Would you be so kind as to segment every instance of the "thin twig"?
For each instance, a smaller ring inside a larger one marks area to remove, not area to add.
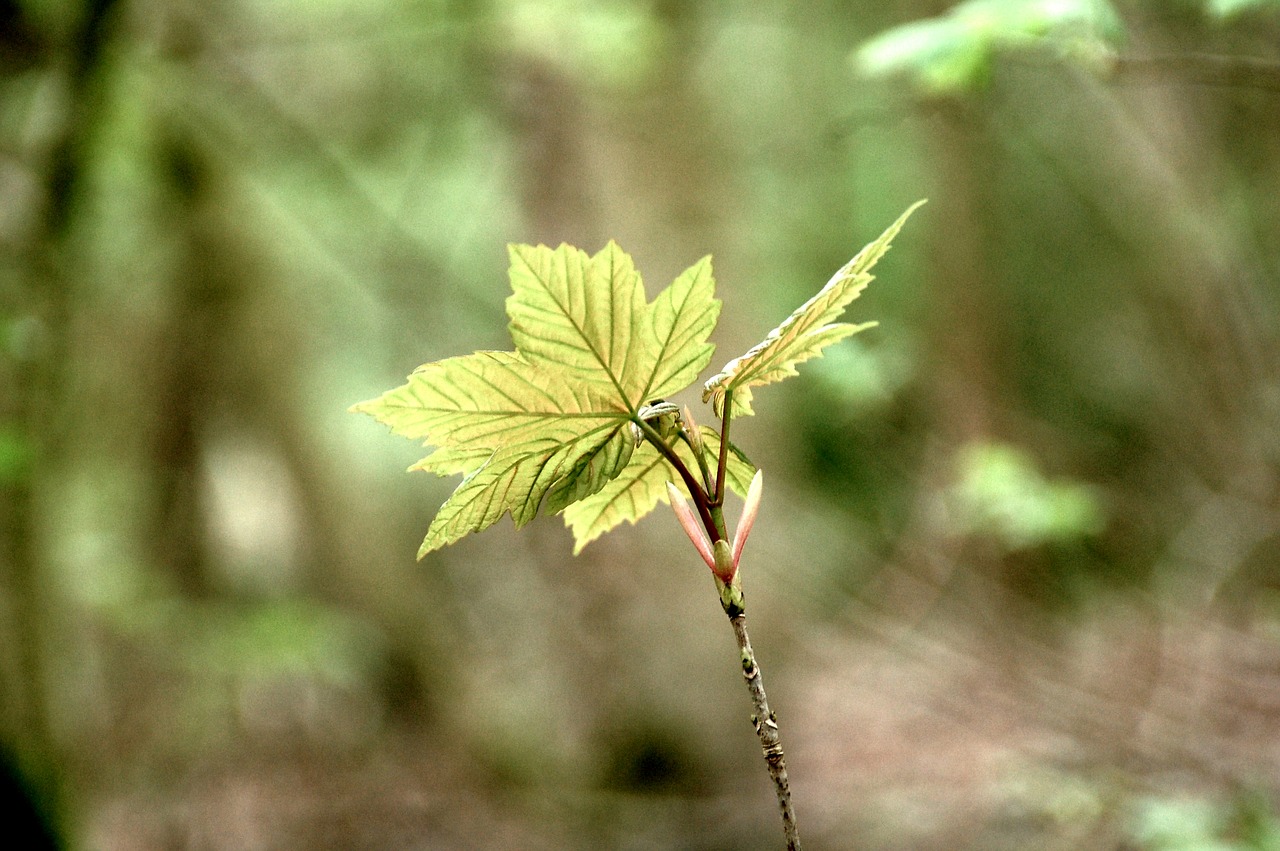
[[[1231,56],[1197,53],[1171,55],[1125,56],[1116,58],[1112,70],[1118,79],[1157,78],[1162,82],[1183,81],[1205,85],[1250,88],[1280,92],[1280,63],[1261,57]]]
[[[745,614],[740,613],[729,618],[741,653],[743,674],[754,705],[753,723],[760,741],[770,776],[774,783],[779,805],[788,851],[798,851],[800,844],[795,812],[792,803],[783,750],[781,745],[778,725],[774,714],[769,708],[760,670],[756,662],[745,626]]]

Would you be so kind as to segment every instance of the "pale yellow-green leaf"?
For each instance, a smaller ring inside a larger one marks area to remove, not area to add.
[[[479,447],[447,447],[438,449],[409,467],[409,471],[425,471],[434,473],[439,476],[464,475],[479,468],[493,455],[493,450],[479,445]]]
[[[884,253],[909,216],[924,202],[920,201],[910,207],[876,240],[865,247],[832,277],[822,290],[794,312],[759,344],[740,357],[731,361],[704,385],[703,401],[711,401],[717,417],[723,414],[725,395],[732,393],[732,416],[753,415],[751,388],[776,382],[796,374],[795,365],[821,355],[823,348],[838,340],[869,327],[876,323],[851,324],[834,322],[873,278],[869,271]]]
[[[574,553],[578,554],[590,542],[625,521],[634,523],[649,513],[660,502],[666,500],[665,489],[666,482],[679,477],[652,445],[646,442],[637,447],[628,466],[616,477],[596,493],[567,507],[563,512],[565,524],[572,530],[575,540]]]
[[[714,289],[711,260],[709,255],[687,270],[656,297],[648,312],[650,322],[649,337],[653,344],[645,354],[642,371],[648,376],[648,384],[642,393],[641,402],[672,395],[692,384],[710,361],[715,346],[705,340],[718,319],[721,303],[713,297]]]
[[[482,461],[496,449],[518,445],[530,440],[564,440],[602,421],[617,423],[627,420],[628,412],[619,400],[612,400],[592,386],[566,381],[559,373],[530,363],[517,353],[484,351],[422,365],[405,382],[377,399],[358,404],[354,409],[372,415],[397,433],[430,445],[454,450],[450,457],[458,457],[464,452]],[[425,458],[421,468],[441,471],[438,465]]]
[[[511,246],[512,293],[507,302],[511,333],[520,353],[534,363],[559,367],[574,379],[615,393],[628,409],[636,410],[650,399],[686,388],[708,364],[714,347],[705,342],[717,319],[721,303],[715,299],[710,259],[706,257],[677,278],[651,303],[646,302],[642,280],[631,258],[612,241],[593,257],[565,245],[553,250],[544,246]]]
[[[510,275],[513,293],[506,303],[516,352],[485,351],[426,364],[415,371],[404,385],[352,408],[378,419],[396,432],[436,449],[412,467],[442,475],[464,474],[463,481],[439,511],[419,556],[487,527],[507,513],[521,526],[543,509],[554,513],[594,494],[626,469],[634,448],[629,427],[649,397],[683,389],[709,361],[713,348],[706,342],[719,313],[709,259],[698,262],[649,303],[631,258],[612,242],[593,257],[564,244],[558,248],[512,246]]]
[[[550,510],[557,511],[573,500],[597,491],[623,470],[632,456],[633,443],[625,430],[601,428],[586,433],[570,441],[535,443],[497,451],[478,469],[468,474],[437,513],[419,550],[418,557],[455,542],[468,533],[482,531],[510,512],[517,527],[525,525],[536,515],[545,495]]]
[[[536,363],[560,368],[574,380],[604,387],[620,397],[623,407],[635,407],[643,381],[637,379],[638,354],[646,342],[635,330],[643,321],[646,305],[642,282],[629,256],[612,241],[594,257],[564,244],[556,249],[518,245],[510,246],[512,295],[506,300],[511,334],[519,352]]]

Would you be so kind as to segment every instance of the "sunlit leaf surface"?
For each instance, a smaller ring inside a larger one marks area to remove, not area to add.
[[[519,527],[543,509],[555,512],[599,492],[632,463],[644,464],[627,429],[649,397],[681,390],[708,364],[713,347],[706,341],[720,312],[708,258],[698,262],[649,303],[631,258],[612,242],[592,257],[573,247],[512,246],[510,274],[513,293],[506,303],[516,352],[485,351],[426,364],[411,374],[406,384],[353,408],[375,417],[398,433],[437,449],[413,467],[443,475],[464,474],[464,479],[433,520],[419,556],[488,527],[508,512]],[[620,500],[608,513],[614,523],[636,518]]]
[[[822,290],[793,313],[761,342],[742,356],[731,361],[704,385],[703,401],[711,401],[717,417],[722,415],[726,393],[732,391],[732,416],[753,415],[751,388],[776,382],[796,374],[795,366],[799,363],[820,356],[824,347],[876,323],[855,324],[834,322],[873,278],[869,271],[888,250],[891,242],[912,212],[925,202],[921,201],[911,207],[876,240],[865,247],[832,277]]]

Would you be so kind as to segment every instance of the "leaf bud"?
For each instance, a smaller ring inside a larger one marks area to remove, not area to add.
[[[737,567],[733,557],[732,550],[728,542],[718,538],[713,545],[714,564],[711,569],[721,581],[727,584],[732,582],[736,573]]]
[[[673,510],[682,528],[691,541],[706,564],[715,572],[715,557],[696,516],[681,492],[673,483],[667,482],[668,497]]]

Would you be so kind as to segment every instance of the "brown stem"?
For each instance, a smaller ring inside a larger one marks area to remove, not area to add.
[[[798,851],[800,844],[795,812],[792,803],[784,756],[775,715],[769,708],[760,670],[756,662],[745,626],[745,614],[740,613],[729,618],[741,652],[743,674],[754,706],[753,723],[760,741],[769,773],[775,785],[788,851]]]
[[[1193,53],[1188,54],[1120,57],[1115,60],[1113,71],[1117,77],[1130,79],[1146,77],[1167,80],[1177,77],[1197,84],[1254,88],[1280,92],[1280,64],[1264,58]]]
[[[694,502],[704,526],[713,537],[715,527],[709,507],[707,495],[682,460],[649,423],[635,416],[632,420],[640,429],[643,435],[664,457],[677,471],[682,478]]]

